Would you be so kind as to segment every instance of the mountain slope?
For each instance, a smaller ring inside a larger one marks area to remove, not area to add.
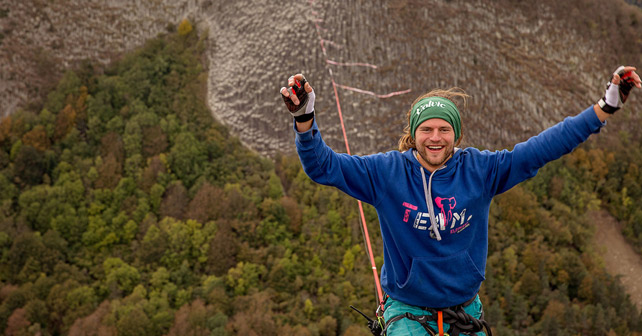
[[[602,212],[593,214],[597,228],[595,238],[595,242],[605,250],[600,254],[604,257],[605,267],[610,273],[616,276],[620,276],[623,285],[638,308],[638,310],[642,310],[642,289],[639,280],[642,275],[642,259],[629,245],[622,236],[620,227],[613,217],[605,212]]]
[[[347,308],[351,304],[370,312],[375,309],[371,271],[361,244],[360,220],[354,200],[335,189],[315,184],[305,175],[296,156],[277,155],[272,161],[243,147],[228,129],[213,119],[207,106],[206,36],[197,34],[188,20],[181,21],[176,33],[164,34],[98,72],[90,65],[67,73],[48,95],[43,109],[18,111],[0,122],[0,302],[0,329],[4,334],[81,335],[98,333],[102,335],[367,335],[364,319]],[[544,167],[538,176],[495,199],[490,215],[487,279],[480,291],[489,318],[498,335],[529,334],[634,335],[642,330],[642,319],[618,281],[606,272],[592,240],[594,228],[585,210],[600,205],[597,196],[625,198],[612,204],[627,207],[642,198],[642,187],[628,193],[617,183],[637,184],[633,159],[623,179],[620,165],[613,164],[614,155],[582,148]],[[372,239],[377,265],[381,266],[382,254],[375,210],[367,204],[364,208]],[[621,144],[613,147],[616,156],[633,152]]]
[[[382,94],[410,88],[410,94],[384,99],[340,89],[339,94],[354,154],[394,149],[405,120],[405,112],[416,96],[435,87],[460,86],[473,96],[468,109],[463,112],[467,145],[491,148],[510,146],[597,100],[611,71],[622,63],[640,64],[642,51],[642,16],[640,9],[618,0],[539,1],[535,3],[506,0],[499,1],[383,0],[378,2],[300,1],[285,4],[252,0],[191,2],[187,1],[114,2],[107,6],[103,2],[33,1],[0,6],[0,24],[3,29],[0,52],[0,106],[4,115],[44,94],[51,79],[58,77],[63,67],[73,66],[84,58],[93,57],[105,63],[187,16],[209,35],[208,103],[214,114],[249,146],[260,153],[271,155],[292,149],[289,117],[283,111],[277,92],[291,73],[305,72],[317,91],[317,112],[328,142],[336,149],[344,148],[329,73],[330,68],[337,83]],[[326,59],[345,63],[356,62],[369,63],[379,68],[326,65]],[[321,38],[325,43],[327,54],[321,52]],[[634,107],[638,97],[628,105]]]

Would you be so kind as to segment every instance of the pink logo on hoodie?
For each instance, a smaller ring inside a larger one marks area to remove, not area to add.
[[[453,210],[454,209],[456,205],[456,201],[455,197],[446,198],[436,197],[435,200],[436,203],[441,212],[442,215],[445,221],[445,223],[450,223],[452,219],[453,215],[452,209]]]

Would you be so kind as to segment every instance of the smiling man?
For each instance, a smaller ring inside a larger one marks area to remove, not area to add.
[[[483,319],[482,305],[477,293],[484,279],[488,246],[488,216],[492,197],[508,190],[517,184],[536,175],[539,168],[571,151],[604,126],[606,119],[622,106],[633,87],[641,87],[640,77],[635,73],[635,68],[621,66],[613,74],[603,98],[577,115],[567,118],[536,136],[516,145],[513,150],[483,151],[473,148],[457,148],[463,136],[459,109],[465,106],[467,95],[459,89],[434,90],[418,98],[407,112],[408,123],[399,142],[399,150],[364,156],[354,156],[336,153],[325,144],[314,118],[314,90],[301,74],[289,77],[288,86],[281,89],[281,95],[293,116],[297,150],[305,172],[315,182],[336,187],[348,194],[375,207],[379,217],[384,249],[384,263],[381,269],[381,285],[388,295],[384,307],[385,331],[389,335],[433,335],[447,333],[451,335],[483,335],[483,328],[490,334],[489,326]]]
[[[409,135],[414,135],[414,142],[419,145],[415,147],[419,156],[418,161],[431,172],[438,168],[452,156],[456,140],[459,145],[461,138],[461,122],[459,112],[455,104],[450,100],[440,96],[457,96],[465,98],[465,94],[452,90],[447,91],[433,91],[422,97],[414,104],[409,116],[409,125],[410,131]],[[413,147],[408,146],[400,150],[406,150]]]
[[[417,148],[419,156],[419,160],[422,165],[429,167],[428,169],[432,171],[442,165],[448,159],[452,156],[454,147],[455,134],[452,126],[446,121],[439,119],[431,119],[423,123],[416,131],[416,142],[422,145]]]

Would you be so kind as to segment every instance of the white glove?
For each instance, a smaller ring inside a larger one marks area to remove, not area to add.
[[[619,66],[613,74],[611,80],[607,83],[606,90],[604,97],[598,101],[598,104],[603,111],[607,113],[612,114],[621,108],[627,99],[631,89],[635,85],[634,76],[634,71],[626,69],[624,66]]]

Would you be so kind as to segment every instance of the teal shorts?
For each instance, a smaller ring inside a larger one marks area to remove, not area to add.
[[[419,322],[407,318],[403,318],[392,323],[387,330],[387,336],[416,335],[430,335]],[[401,315],[407,312],[417,316],[426,315],[431,315],[429,311],[424,310],[419,307],[406,304],[388,297],[384,306],[384,320],[386,321],[398,315]],[[479,319],[482,314],[482,304],[478,294],[473,302],[464,308],[465,312],[475,318]],[[436,322],[430,321],[428,324],[437,335],[438,327]],[[445,333],[449,330],[450,325],[444,322],[443,329]],[[487,335],[483,332],[478,332],[473,335],[482,336]]]

